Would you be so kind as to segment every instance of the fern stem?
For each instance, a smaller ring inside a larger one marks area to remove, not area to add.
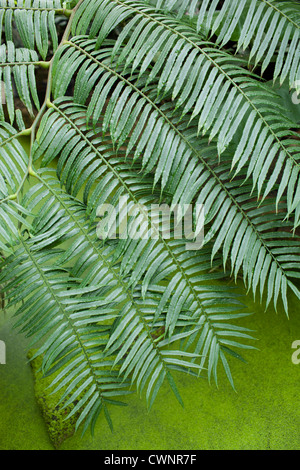
[[[28,61],[26,62],[16,62],[0,63],[0,68],[4,68],[18,66],[29,66],[33,65],[35,66],[39,66],[43,68],[49,68],[50,64],[50,62],[44,61]]]
[[[6,11],[33,11],[33,12],[37,11],[42,12],[44,11],[49,12],[53,12],[57,15],[63,15],[67,17],[70,17],[73,11],[72,9],[66,9],[58,8],[60,9],[46,7],[38,8],[40,7],[35,7],[15,6],[0,6],[0,9]]]

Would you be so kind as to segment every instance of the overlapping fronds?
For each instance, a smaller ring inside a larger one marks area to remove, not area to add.
[[[57,391],[66,388],[60,400],[66,405],[76,402],[72,414],[80,411],[77,426],[87,417],[86,427],[103,408],[111,425],[106,404],[120,404],[117,397],[127,394],[130,382],[135,381],[140,394],[146,386],[146,397],[150,407],[166,376],[177,396],[181,400],[171,375],[173,369],[187,370],[200,367],[191,361],[197,355],[174,349],[160,350],[166,343],[157,341],[153,334],[162,324],[162,317],[153,319],[160,294],[159,290],[141,302],[138,291],[131,290],[117,268],[113,247],[103,247],[101,241],[97,239],[95,230],[87,226],[83,205],[66,194],[48,174],[39,173],[40,183],[32,188],[23,199],[23,204],[32,213],[36,212],[30,229],[22,236],[16,237],[14,253],[1,264],[1,278],[10,306],[21,304],[15,315],[20,318],[15,326],[36,342],[44,338],[44,342],[36,354],[43,354],[43,372],[49,374],[59,371],[53,383]],[[183,315],[182,324],[186,327],[196,324],[194,320]],[[75,238],[67,253],[62,249],[62,243]],[[171,344],[176,338],[170,338],[167,343]],[[74,267],[69,266],[75,257]],[[128,355],[131,360],[122,360]],[[74,244],[78,247],[75,253]],[[89,276],[83,276],[87,271]],[[132,380],[128,382],[129,375]]]
[[[239,129],[240,135],[232,160],[232,167],[237,174],[250,160],[247,176],[252,175],[258,168],[269,182],[265,195],[269,194],[278,180],[279,174],[283,172],[277,198],[278,203],[284,191],[288,191],[288,210],[291,214],[299,205],[299,147],[294,138],[299,136],[292,129],[298,126],[287,118],[276,94],[242,67],[244,61],[218,49],[214,44],[204,42],[187,26],[177,24],[174,18],[155,13],[142,3],[129,0],[93,0],[87,7],[83,1],[75,16],[74,24],[74,33],[79,34],[89,31],[89,37],[98,37],[93,48],[97,49],[114,27],[121,22],[123,17],[129,20],[116,40],[111,56],[126,71],[133,73],[138,69],[140,74],[147,73],[149,83],[158,78],[157,93],[162,94],[171,92],[177,108],[181,110],[183,116],[189,113],[198,119],[198,133],[209,134],[209,139],[218,138],[218,150],[221,155],[233,140]],[[72,63],[82,50],[80,45],[76,44]],[[97,15],[92,22],[90,16],[97,7]]]
[[[207,235],[207,239],[219,235],[214,245],[213,256],[226,240],[223,251],[225,266],[228,256],[231,261],[233,271],[236,277],[243,266],[245,279],[251,284],[254,294],[260,281],[261,296],[268,285],[267,306],[273,298],[276,307],[280,292],[287,312],[287,288],[288,284],[299,295],[297,288],[292,284],[289,278],[294,272],[289,273],[279,252],[273,251],[267,239],[273,238],[272,233],[262,234],[261,229],[252,222],[251,215],[255,216],[256,202],[260,193],[266,197],[272,187],[272,183],[265,184],[265,174],[256,166],[254,173],[254,186],[258,186],[258,193],[253,191],[250,182],[240,188],[241,180],[236,178],[232,184],[228,184],[232,178],[230,160],[224,158],[224,163],[218,168],[216,159],[206,155],[217,157],[217,149],[213,148],[211,152],[204,151],[206,146],[197,136],[197,126],[189,123],[189,116],[184,117],[179,127],[180,114],[171,103],[161,106],[156,94],[156,86],[145,86],[145,80],[129,77],[123,74],[110,64],[110,46],[103,47],[100,52],[89,54],[95,48],[92,41],[85,42],[80,40],[80,50],[74,49],[75,57],[72,62],[79,68],[75,86],[74,97],[79,101],[87,100],[93,90],[87,112],[87,122],[91,121],[94,128],[103,113],[102,133],[109,130],[112,141],[118,148],[126,143],[126,154],[132,153],[134,161],[140,157],[144,172],[148,173],[155,169],[154,184],[161,180],[162,188],[173,194],[172,204],[191,204],[196,197],[198,204],[203,204],[207,212],[206,223],[214,221],[211,229]],[[75,71],[68,66],[72,52],[66,45],[65,53],[68,59],[59,61],[59,69],[55,69],[53,89],[55,95],[62,96]],[[262,217],[258,221],[261,227],[265,218],[267,222],[276,207],[274,200],[265,199],[261,209],[256,210]],[[252,211],[249,217],[241,202],[243,194],[247,197],[251,192],[253,197]],[[272,232],[283,227],[281,208],[279,214],[274,214]],[[290,255],[297,264],[299,256],[293,252],[299,241],[294,239],[290,246]],[[293,229],[292,224],[285,222],[286,231]],[[246,171],[242,169],[242,177],[247,178]],[[287,239],[293,235],[286,233]],[[61,124],[57,121],[58,129]],[[252,251],[254,246],[257,251]]]
[[[96,295],[98,288],[101,293],[101,286],[84,289],[79,288],[78,282],[70,276],[67,270],[56,266],[57,250],[50,250],[42,247],[41,238],[42,233],[53,239],[53,227],[48,229],[40,224],[41,234],[32,235],[27,239],[20,237],[14,253],[2,263],[0,277],[11,306],[23,300],[23,304],[18,308],[16,315],[22,317],[16,324],[28,336],[34,336],[35,341],[44,339],[44,343],[37,353],[43,355],[43,372],[61,371],[53,383],[57,391],[62,387],[67,387],[61,398],[65,405],[76,402],[72,413],[81,411],[78,421],[78,426],[87,415],[91,423],[103,407],[107,412],[106,405],[113,402],[112,397],[127,393],[125,383],[121,384],[117,374],[106,372],[112,366],[112,362],[104,358],[103,351],[106,345],[109,327],[101,322],[117,315],[113,300],[109,298],[103,299],[99,294],[96,301],[86,297],[87,292]],[[47,225],[51,225],[44,216],[43,218]]]
[[[141,281],[143,297],[154,282],[168,281],[163,290],[162,297],[153,312],[153,318],[157,321],[162,313],[166,312],[165,332],[172,336],[180,319],[181,308],[189,312],[200,330],[196,352],[202,355],[201,368],[209,357],[209,375],[213,370],[216,378],[216,369],[222,345],[231,345],[230,341],[221,337],[231,334],[243,338],[243,332],[228,324],[226,333],[218,331],[222,321],[237,318],[246,314],[237,312],[243,307],[235,304],[234,295],[223,286],[215,287],[203,284],[204,281],[220,278],[220,273],[205,275],[205,271],[210,267],[210,250],[186,251],[185,241],[179,240],[168,241],[157,229],[154,237],[129,238],[119,241],[116,251],[121,258],[120,272],[122,276],[129,276],[129,287],[135,287]],[[120,197],[125,196],[129,212],[132,204],[146,206],[159,201],[155,194],[149,195],[153,181],[139,178],[137,171],[128,163],[124,163],[123,151],[116,155],[109,140],[104,141],[93,131],[86,130],[86,113],[84,107],[72,104],[69,100],[53,104],[50,111],[45,117],[41,126],[42,132],[38,137],[39,147],[35,154],[36,158],[43,153],[43,165],[48,165],[55,156],[59,153],[58,170],[59,179],[74,196],[84,187],[83,199],[87,205],[89,217],[93,220],[97,213],[97,208],[106,201],[109,194],[113,195],[111,199],[119,216],[119,225],[123,224],[122,209],[119,205]],[[143,213],[141,225],[148,223],[147,232],[153,229],[149,210]],[[76,252],[72,246],[69,256]],[[226,358],[221,355],[222,359],[227,366]],[[219,328],[214,326],[218,318]],[[53,126],[54,121],[58,126]]]
[[[10,306],[16,310],[16,327],[40,346],[37,354],[43,356],[42,373],[53,376],[52,389],[61,393],[60,405],[66,407],[72,404],[78,427],[93,429],[101,410],[112,427],[108,406],[126,404],[118,399],[134,389],[145,398],[150,409],[163,383],[168,383],[180,403],[184,403],[172,376],[178,371],[218,381],[220,365],[234,387],[227,355],[242,359],[237,350],[253,349],[252,331],[238,322],[249,315],[228,279],[242,278],[247,289],[267,307],[282,304],[288,315],[288,299],[292,292],[300,299],[298,287],[300,260],[300,148],[295,113],[287,110],[283,98],[262,78],[267,70],[269,79],[292,86],[299,78],[299,5],[296,1],[258,0],[226,1],[188,0],[82,0],[64,3],[60,0],[0,0],[0,14],[3,42],[0,46],[0,77],[6,102],[0,106],[1,119],[17,123],[18,131],[4,121],[0,126],[0,282]],[[48,78],[43,104],[40,109],[35,76],[36,67],[45,67]],[[34,120],[27,130],[14,101],[17,93]],[[28,157],[18,139],[27,135],[31,143]],[[188,228],[184,225],[189,208],[193,208]],[[206,211],[198,226],[199,207]]]

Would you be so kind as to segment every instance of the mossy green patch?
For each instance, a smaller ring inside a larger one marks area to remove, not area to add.
[[[59,402],[63,389],[59,392],[51,394],[51,384],[55,377],[55,373],[49,377],[44,377],[41,371],[41,368],[43,360],[41,356],[34,357],[36,350],[30,350],[27,356],[29,360],[33,371],[35,394],[37,402],[41,409],[47,428],[51,440],[55,448],[59,448],[64,441],[75,433],[75,427],[78,416],[76,413],[68,419],[69,412],[70,414],[76,404],[76,402],[64,407],[64,402],[60,403]]]

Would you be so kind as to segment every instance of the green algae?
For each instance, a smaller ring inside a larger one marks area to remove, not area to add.
[[[12,329],[13,323],[9,315],[0,310],[0,339],[5,341],[7,354],[6,365],[0,365],[0,450],[50,450],[54,449],[47,432],[47,428],[38,405],[35,398],[33,377],[30,366],[26,357],[28,346],[28,341],[22,336]]]
[[[231,387],[220,367],[219,387],[189,376],[179,374],[175,377],[185,405],[184,410],[180,407],[168,386],[163,386],[150,413],[146,411],[145,401],[134,394],[126,398],[129,407],[110,407],[115,432],[111,433],[104,416],[100,416],[93,439],[87,432],[82,439],[80,431],[62,443],[59,449],[66,450],[86,449],[103,450],[116,450],[147,449],[151,450],[242,449],[273,449],[300,450],[300,407],[299,390],[300,366],[292,363],[292,343],[300,338],[300,327],[299,302],[294,298],[290,298],[290,319],[288,320],[281,309],[277,314],[271,309],[266,312],[248,296],[247,301],[249,310],[256,313],[240,322],[255,331],[254,336],[258,338],[257,346],[260,351],[248,351],[243,354],[248,364],[229,358],[237,393]],[[6,366],[0,366],[0,449],[53,449],[42,415],[34,398],[34,386],[32,373],[26,361],[26,341],[14,332],[8,324],[0,326],[0,339],[6,341],[8,354]]]
[[[260,339],[258,343],[259,351],[250,351],[244,354],[249,364],[244,364],[231,358],[231,365],[237,391],[232,390],[221,370],[219,377],[219,388],[204,381],[180,374],[176,377],[179,390],[184,398],[185,408],[181,408],[167,386],[163,387],[150,414],[146,412],[144,402],[136,397],[127,398],[129,407],[120,411],[112,408],[111,415],[116,428],[114,434],[110,434],[104,419],[100,418],[96,431],[94,441],[86,436],[80,444],[76,436],[63,444],[62,449],[76,449],[78,445],[88,449],[147,449],[151,450],[164,449],[170,450],[199,449],[282,449],[291,450],[300,448],[300,422],[299,389],[300,367],[293,364],[291,360],[292,352],[291,346],[293,341],[300,337],[300,319],[297,299],[291,299],[290,321],[281,310],[277,315],[271,310],[266,313],[249,298],[247,302],[250,310],[258,312],[244,322],[249,328],[256,330],[255,336]]]

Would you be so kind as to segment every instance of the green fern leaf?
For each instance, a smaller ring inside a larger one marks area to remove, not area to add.
[[[233,157],[232,167],[237,174],[250,160],[248,175],[251,176],[258,168],[265,176],[272,171],[269,181],[274,184],[267,186],[270,193],[278,179],[278,175],[282,171],[284,176],[281,180],[277,199],[278,203],[283,193],[288,191],[288,210],[290,215],[300,203],[297,188],[299,179],[298,146],[293,138],[298,136],[293,130],[296,125],[287,118],[276,93],[256,80],[254,76],[242,68],[243,62],[218,49],[212,44],[201,41],[192,30],[169,17],[156,14],[141,3],[134,3],[129,0],[114,0],[113,2],[94,0],[92,4],[98,6],[99,18],[92,23],[90,37],[99,36],[95,42],[94,49],[100,46],[107,35],[119,22],[121,12],[133,19],[124,28],[115,44],[111,57],[116,59],[118,65],[122,63],[123,73],[139,71],[139,75],[148,71],[148,83],[160,76],[157,88],[158,94],[172,92],[172,99],[176,100],[176,108],[180,107],[183,116],[190,112],[198,119],[198,132],[205,134],[210,132],[210,141],[218,135],[218,150],[221,155],[233,140],[239,128],[241,135]],[[74,21],[74,33],[79,33],[79,23],[87,30],[90,26],[90,19],[83,1],[75,16],[78,22]],[[76,45],[70,42],[67,46],[76,49],[73,58],[86,53],[80,45],[80,37]],[[108,11],[114,5],[119,14],[111,16],[114,20],[110,23]],[[70,66],[66,60],[64,71]],[[155,59],[159,50],[159,58]],[[154,68],[151,64],[155,60]]]
[[[4,97],[6,103],[10,120],[13,124],[15,117],[14,90],[14,85],[15,85],[17,93],[32,117],[34,116],[32,102],[33,101],[37,109],[40,107],[35,76],[35,66],[39,64],[38,57],[36,53],[25,48],[19,49],[15,49],[13,42],[9,42],[0,46],[0,77],[1,83],[4,88],[0,105],[0,114],[1,120],[4,120],[3,99]]]
[[[20,205],[19,198],[21,197],[20,190],[24,181],[24,176],[27,172],[28,156],[16,138],[20,135],[7,123],[2,123],[0,129],[0,147],[1,151],[0,170],[0,250],[5,253],[10,253],[18,235],[18,224],[23,224],[27,229],[31,226],[27,223],[26,218],[30,213]]]

